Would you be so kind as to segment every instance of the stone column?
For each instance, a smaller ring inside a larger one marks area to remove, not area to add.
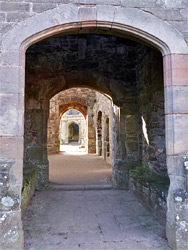
[[[25,130],[24,143],[25,151],[24,164],[24,168],[29,168],[33,169],[36,173],[36,188],[39,189],[43,188],[47,184],[49,180],[49,165],[47,155],[47,131],[48,109],[48,100],[34,100],[26,99],[25,123]]]
[[[23,124],[24,116],[24,76],[25,72],[22,57],[18,57],[20,52],[16,50],[12,51],[0,51],[1,56],[0,69],[0,147],[0,248],[6,250],[14,249],[19,250],[23,249],[23,234],[21,216],[21,193],[23,178],[23,140],[24,128]]]
[[[124,111],[120,108],[118,108],[115,113],[114,116],[115,117],[113,126],[115,130],[114,137],[113,159],[113,169],[114,175],[113,173],[114,183],[117,184],[117,185],[128,189],[128,170],[126,167],[126,157],[125,138],[125,115],[121,112]]]
[[[188,55],[174,54],[164,56],[164,67],[165,89],[165,105],[166,127],[166,142],[167,162],[168,172],[170,180],[170,185],[167,202],[167,235],[169,244],[172,249],[187,249],[188,243],[188,171]]]
[[[60,127],[59,120],[59,106],[57,104],[57,100],[53,101],[55,102],[50,103],[50,114],[48,122],[48,149],[49,151],[58,153],[60,148],[59,131],[59,125]]]
[[[96,137],[93,118],[93,109],[88,106],[88,120],[87,118],[88,126],[88,153],[89,153],[93,154],[96,153]]]

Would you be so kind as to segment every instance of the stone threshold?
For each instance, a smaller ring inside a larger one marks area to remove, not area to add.
[[[60,184],[50,183],[48,187],[47,188],[47,189],[57,191],[57,190],[62,191],[80,191],[85,190],[83,191],[98,190],[107,190],[122,189],[118,187],[111,184],[106,184],[90,185],[66,185]]]

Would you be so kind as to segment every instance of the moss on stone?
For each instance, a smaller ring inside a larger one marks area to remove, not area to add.
[[[31,169],[23,169],[23,182],[22,193],[21,204],[22,216],[23,216],[26,209],[32,196],[34,193],[35,189],[35,185],[36,175],[35,170]]]
[[[160,191],[160,190],[163,191],[168,192],[169,184],[169,178],[165,176],[162,176],[156,173],[149,169],[149,167],[143,166],[135,166],[130,169],[130,175],[131,177],[139,182],[143,183],[145,185],[147,184],[152,187]]]

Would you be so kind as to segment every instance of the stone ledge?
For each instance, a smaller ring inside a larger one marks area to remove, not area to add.
[[[21,204],[22,218],[23,216],[25,211],[35,191],[35,187],[36,173],[34,170],[30,169],[24,169],[23,178],[23,182],[22,193]]]
[[[164,177],[160,176],[149,169],[149,168],[141,166],[137,166],[132,168],[129,173],[130,178],[129,179],[129,187],[135,194],[143,204],[158,220],[162,225],[166,225],[166,216],[167,206],[166,201],[168,193],[169,181],[168,177]]]

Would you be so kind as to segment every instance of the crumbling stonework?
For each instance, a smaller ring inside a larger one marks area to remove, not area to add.
[[[41,0],[11,1],[1,0],[0,5],[0,112],[0,138],[2,190],[1,195],[1,248],[6,249],[23,249],[23,238],[20,206],[21,198],[23,161],[25,167],[36,169],[36,186],[43,187],[48,181],[47,140],[47,120],[49,108],[49,100],[60,91],[73,87],[89,87],[111,96],[114,103],[120,108],[114,109],[114,125],[119,132],[113,136],[114,160],[114,182],[125,187],[128,179],[129,167],[137,162],[146,163],[156,172],[165,173],[165,159],[164,136],[166,143],[167,173],[170,179],[170,185],[167,202],[167,235],[170,246],[174,249],[186,249],[188,236],[187,231],[187,179],[186,164],[188,153],[188,139],[187,135],[188,121],[187,103],[188,87],[188,57],[187,34],[188,20],[187,16],[188,4],[186,0],[151,0],[147,1],[133,0],[118,0],[100,1],[84,0],[78,1],[68,0],[64,1],[54,0],[45,1]],[[161,71],[161,66],[154,63],[155,58],[159,59],[158,52],[147,52],[143,47],[142,42],[161,52],[163,59],[163,68],[164,80],[154,74]],[[146,137],[142,135],[142,121],[141,116],[143,116],[148,133],[148,139],[152,144],[147,147]],[[162,88],[156,90],[153,82],[160,78],[164,86],[164,106]],[[54,36],[62,34],[64,36],[62,40]],[[135,124],[127,129],[125,124]],[[148,117],[147,104],[149,108],[151,117]],[[5,171],[3,166],[8,164],[9,168]],[[152,91],[147,93],[146,89],[151,87]],[[162,166],[157,164],[162,158]],[[52,36],[51,40],[41,41]],[[164,134],[164,115],[165,117],[165,137]],[[25,56],[27,60],[25,72]]]
[[[94,122],[96,130],[96,151],[98,155],[100,155],[106,160],[110,163],[112,163],[113,155],[112,151],[113,141],[113,132],[116,133],[113,129],[113,104],[112,100],[108,97],[98,92],[96,92],[96,102],[94,108]],[[109,122],[109,124],[106,123],[107,119]]]

